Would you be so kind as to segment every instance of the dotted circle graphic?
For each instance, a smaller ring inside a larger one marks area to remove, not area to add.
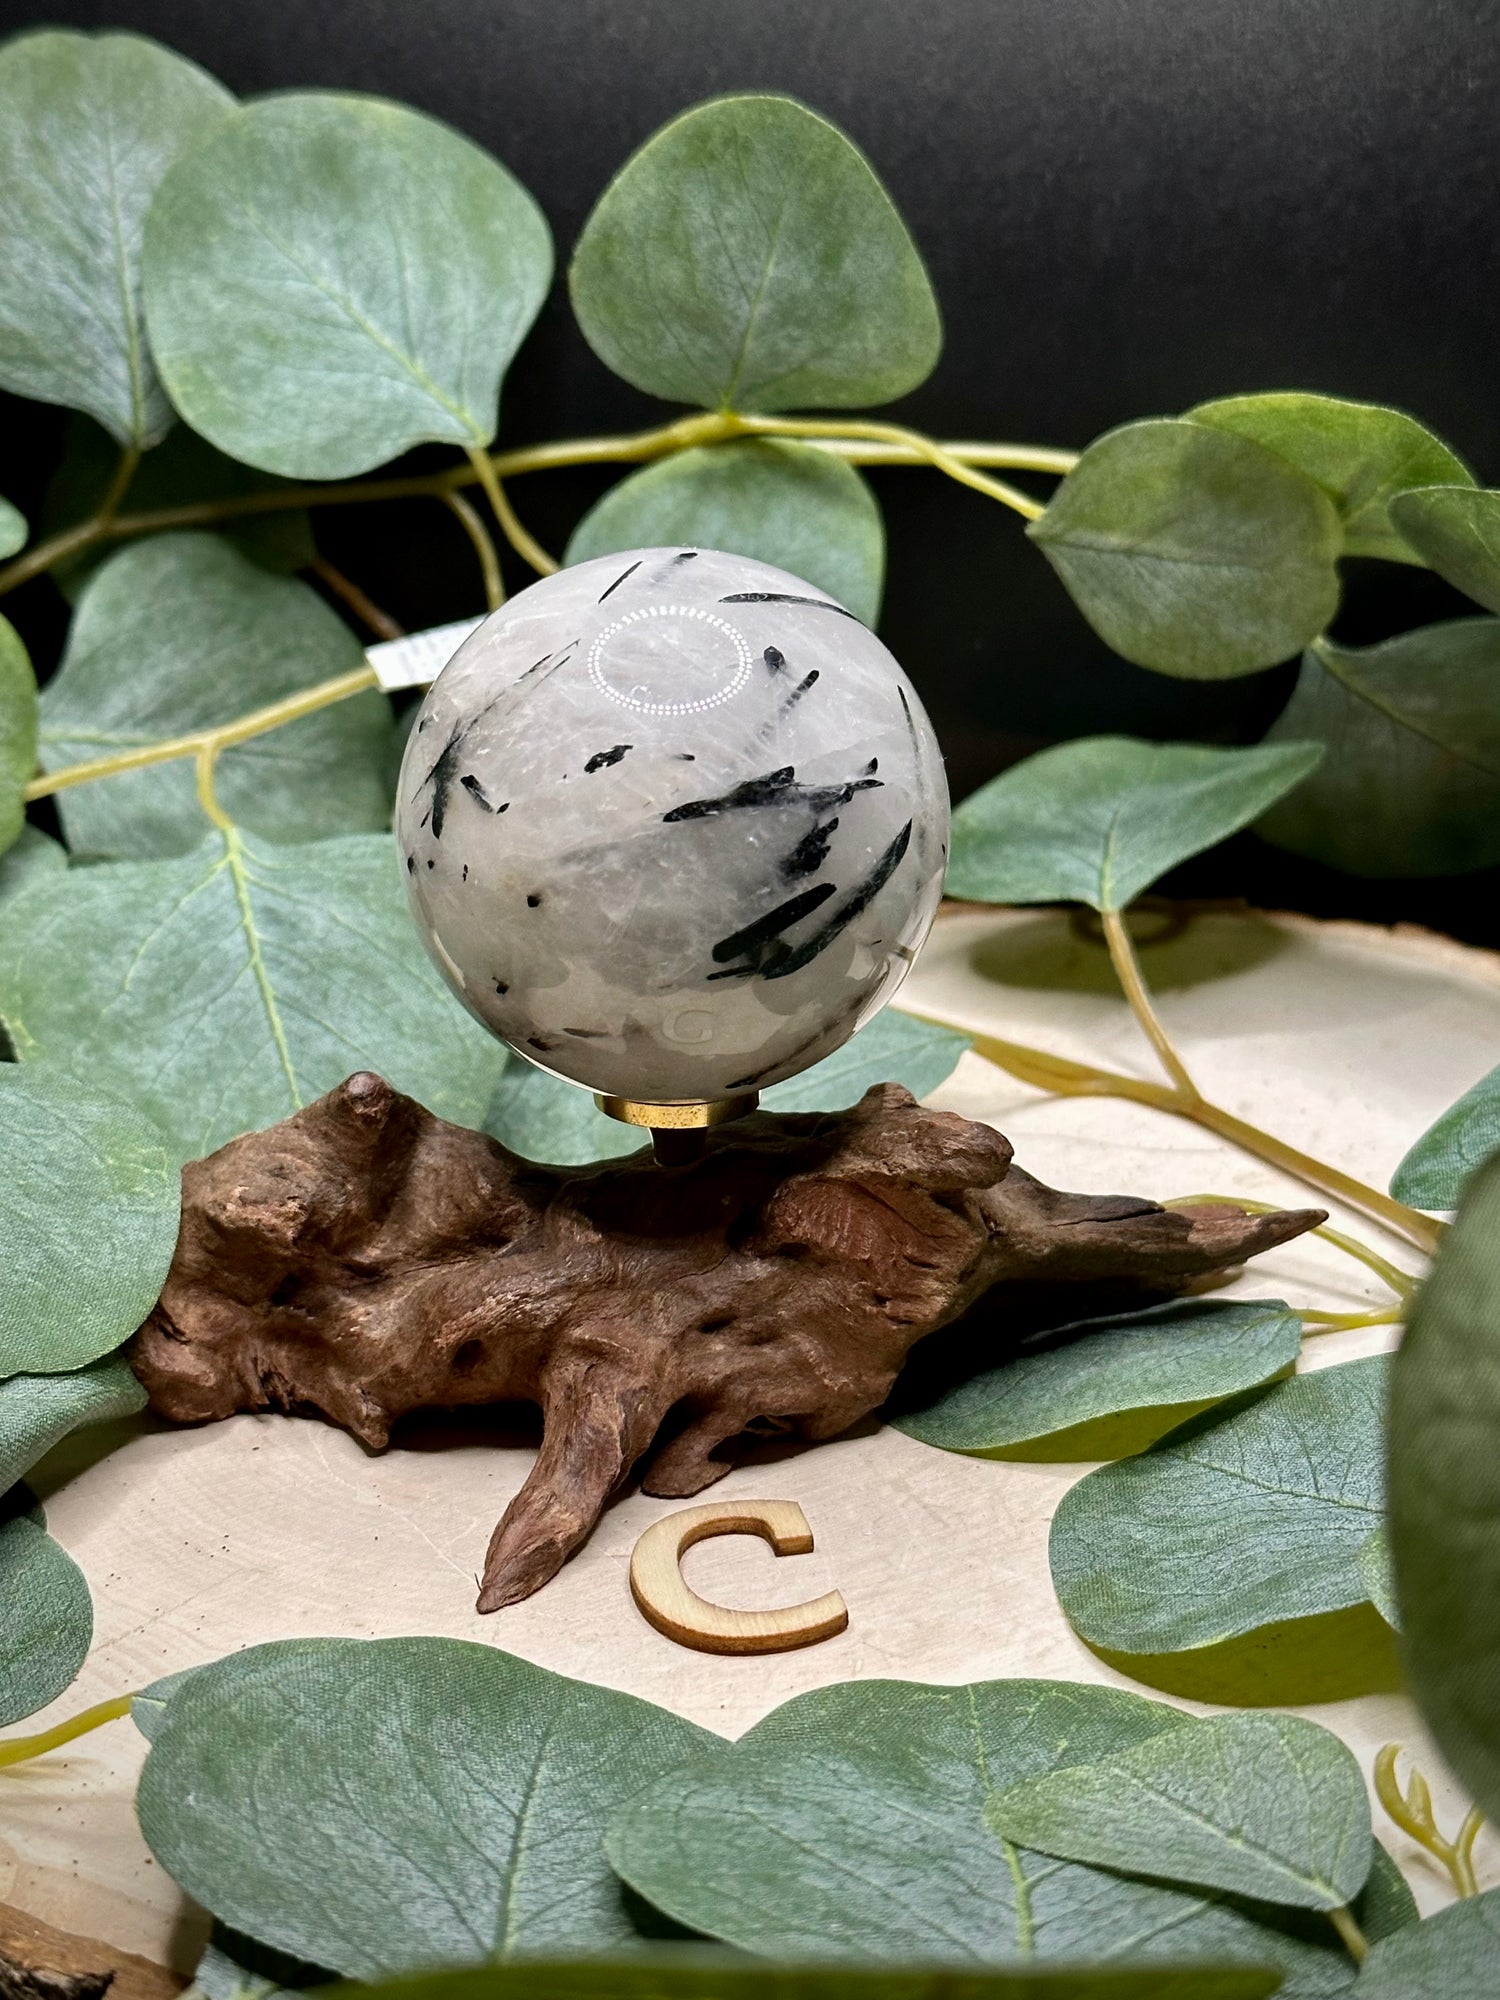
[[[645,715],[678,716],[699,713],[722,705],[740,694],[750,679],[752,659],[749,645],[737,628],[711,612],[693,607],[667,603],[638,608],[608,624],[594,639],[588,657],[588,672],[598,690],[617,703]],[[603,653],[611,640],[626,629],[647,621],[671,618],[686,620],[706,625],[729,640],[735,650],[736,664],[732,678],[714,693],[694,700],[663,702],[642,699],[638,693],[621,688],[606,678]]]

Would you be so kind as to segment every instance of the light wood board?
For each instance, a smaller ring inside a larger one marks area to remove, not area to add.
[[[96,1597],[96,1644],[80,1680],[35,1725],[261,1640],[310,1635],[447,1634],[501,1647],[557,1670],[634,1692],[732,1737],[797,1692],[852,1677],[893,1676],[949,1682],[1024,1674],[1119,1683],[1071,1633],[1050,1590],[1045,1545],[1052,1510],[1085,1466],[986,1462],[939,1452],[872,1423],[845,1439],[793,1454],[766,1450],[714,1491],[714,1499],[781,1497],[801,1504],[817,1542],[814,1553],[780,1559],[747,1537],[711,1540],[686,1552],[683,1575],[704,1597],[754,1610],[842,1591],[850,1618],[842,1635],[798,1652],[738,1659],[685,1650],[650,1627],[632,1602],[627,1571],[635,1539],[675,1505],[630,1494],[610,1511],[587,1547],[536,1599],[490,1618],[473,1612],[474,1578],[490,1528],[526,1474],[531,1448],[472,1424],[377,1457],[318,1422],[244,1416],[194,1432],[139,1421],[65,1442],[36,1473],[52,1531],[83,1567]],[[1143,955],[1166,1021],[1210,1096],[1381,1187],[1412,1137],[1500,1057],[1500,960],[1424,934],[1212,913]],[[188,1968],[205,1929],[143,1845],[131,1803],[146,1745],[127,1720],[0,1779],[0,1898],[50,1922]],[[1055,913],[958,912],[944,916],[903,997],[915,1010],[1151,1076],[1151,1059],[1114,988],[1105,955]],[[1108,1100],[1046,1100],[970,1054],[931,1101],[1001,1126],[1026,1167],[1059,1186],[1168,1196],[1207,1191],[1303,1202],[1298,1186],[1168,1115]],[[1362,1267],[1309,1240],[1276,1252],[1233,1286],[1235,1295],[1281,1294],[1303,1305],[1356,1309],[1380,1296]],[[1462,1807],[1405,1699],[1382,1695],[1308,1710],[1343,1735],[1366,1765],[1390,1738],[1418,1748],[1446,1822]],[[1434,1866],[1377,1814],[1377,1824],[1429,1909],[1448,1895]],[[1303,1366],[1320,1366],[1377,1349],[1384,1334],[1365,1331],[1311,1342]],[[1478,1849],[1482,1883],[1500,1882],[1500,1837],[1486,1830]],[[1391,1248],[1359,1219],[1344,1224]]]

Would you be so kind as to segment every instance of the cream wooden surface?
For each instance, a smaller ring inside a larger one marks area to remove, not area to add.
[[[769,1449],[714,1491],[716,1500],[771,1495],[800,1503],[816,1538],[815,1553],[781,1559],[743,1536],[706,1542],[686,1554],[685,1577],[705,1597],[748,1608],[787,1605],[838,1587],[851,1613],[843,1635],[799,1652],[737,1659],[687,1651],[652,1629],[632,1602],[626,1574],[636,1537],[675,1504],[631,1494],[611,1510],[585,1550],[534,1600],[489,1618],[473,1612],[475,1573],[490,1529],[530,1464],[530,1447],[471,1424],[374,1457],[321,1423],[265,1415],[185,1432],[141,1422],[60,1446],[36,1475],[54,1534],[82,1565],[96,1598],[96,1644],[80,1680],[37,1724],[252,1643],[289,1636],[435,1634],[467,1638],[657,1701],[731,1737],[796,1692],[851,1677],[896,1676],[947,1682],[1022,1674],[1118,1681],[1069,1631],[1049,1586],[1045,1538],[1056,1501],[1086,1467],[988,1462],[941,1453],[873,1424],[835,1443],[780,1457]],[[1165,1019],[1209,1095],[1380,1186],[1419,1129],[1500,1057],[1500,961],[1424,935],[1213,914],[1143,956]],[[190,1964],[203,1927],[140,1841],[131,1802],[145,1742],[123,1721],[57,1755],[0,1777],[0,1899],[123,1947]],[[1148,1075],[1151,1061],[1113,987],[1105,955],[1052,913],[948,915],[906,990],[914,1008]],[[1203,1191],[1302,1201],[1297,1186],[1168,1115],[1111,1101],[1048,1101],[970,1055],[931,1101],[1001,1126],[1026,1167],[1060,1186],[1170,1196]],[[1233,1290],[1352,1310],[1379,1296],[1361,1267],[1313,1241],[1267,1258]],[[1446,1819],[1462,1809],[1404,1698],[1389,1695],[1310,1710],[1344,1736],[1365,1763],[1391,1737],[1418,1747]],[[1448,1893],[1431,1864],[1376,1815],[1426,1908]],[[1306,1367],[1374,1350],[1381,1333],[1327,1335],[1305,1350]],[[1500,1881],[1500,1838],[1487,1829],[1478,1846],[1482,1881]]]

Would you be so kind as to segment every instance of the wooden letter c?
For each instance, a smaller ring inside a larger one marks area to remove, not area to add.
[[[680,1560],[686,1549],[701,1540],[727,1534],[755,1534],[767,1542],[777,1556],[811,1552],[815,1543],[802,1508],[793,1501],[749,1501],[714,1503],[678,1510],[652,1525],[636,1542],[631,1561],[630,1584],[638,1608],[656,1629],[686,1647],[713,1653],[746,1654],[782,1651],[813,1644],[844,1631],[849,1615],[841,1593],[834,1591],[797,1605],[769,1611],[741,1611],[710,1602],[692,1590],[681,1575]]]

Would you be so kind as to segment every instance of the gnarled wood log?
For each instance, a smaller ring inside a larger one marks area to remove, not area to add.
[[[543,1409],[543,1447],[489,1544],[478,1608],[492,1611],[540,1589],[584,1540],[614,1490],[644,1456],[644,1490],[671,1498],[697,1494],[730,1468],[720,1452],[748,1430],[829,1439],[884,1402],[911,1348],[996,1285],[1116,1286],[1164,1294],[1297,1235],[1324,1219],[1321,1210],[1251,1216],[1227,1205],[1169,1212],[1144,1199],[1057,1193],[1012,1165],[1010,1143],[990,1127],[920,1107],[899,1085],[878,1086],[843,1114],[751,1117],[710,1134],[696,1164],[664,1169],[645,1155],[578,1169],[525,1162],[484,1135],[446,1123],[364,1072],[275,1127],[240,1138],[184,1171],[182,1234],[161,1300],[134,1343],[131,1362],[160,1414],[187,1422],[270,1408],[325,1416],[377,1450],[404,1413],[525,1398]]]

